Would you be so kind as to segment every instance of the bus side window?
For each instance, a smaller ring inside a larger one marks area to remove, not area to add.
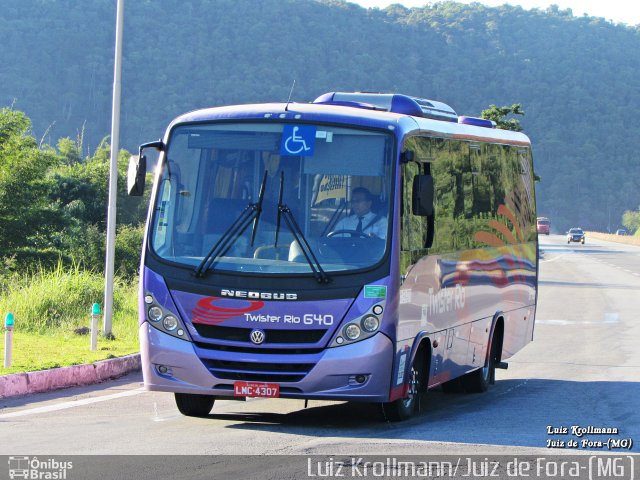
[[[425,175],[430,173],[430,164],[425,162],[430,161],[430,139],[422,137],[409,137],[405,142],[403,150],[410,150],[414,152],[412,161],[402,164],[402,181],[401,226],[401,270],[404,274],[409,266],[416,263],[419,259],[427,255],[427,249],[429,229],[429,218],[421,215],[414,215],[413,209],[414,187],[414,181],[417,175]]]
[[[197,185],[199,178],[200,167],[203,151],[198,148],[187,148],[187,141],[186,137],[182,136],[176,140],[176,145],[172,146],[172,150],[176,148],[182,148],[183,152],[180,157],[180,161],[176,163],[170,158],[166,159],[170,164],[170,168],[173,185],[176,204],[175,211],[172,223],[174,223],[175,233],[183,234],[189,232],[196,221],[194,217],[194,210],[196,199],[192,193],[198,190]]]
[[[166,179],[161,183],[160,201],[156,213],[156,224],[154,240],[153,241],[154,249],[159,252],[168,248],[168,220],[171,201],[171,191],[172,191],[170,179]]]
[[[437,138],[431,140],[431,152],[432,156],[431,173],[434,179],[435,191],[435,237],[430,252],[439,254],[452,252],[460,248],[462,240],[467,236],[463,230],[462,220],[465,216],[465,194],[469,194],[468,185],[465,193],[465,175],[470,179],[471,175],[469,162],[468,149],[461,141]]]

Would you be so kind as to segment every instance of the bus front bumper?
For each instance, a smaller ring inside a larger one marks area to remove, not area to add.
[[[217,378],[205,365],[206,360],[269,362],[307,362],[313,359],[314,367],[298,382],[271,382],[265,379],[265,383],[279,383],[281,398],[295,398],[379,402],[388,402],[393,361],[393,346],[391,340],[381,333],[362,341],[340,347],[328,348],[315,355],[243,353],[212,350],[204,352],[197,349],[205,358],[201,359],[192,343],[167,335],[144,322],[140,327],[141,359],[145,386],[148,390],[211,395],[229,397],[234,395],[234,380]]]

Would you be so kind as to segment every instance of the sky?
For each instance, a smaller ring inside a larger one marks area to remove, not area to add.
[[[630,25],[640,25],[640,0],[454,0],[463,3],[471,3],[475,1],[493,7],[505,4],[518,5],[526,9],[537,8],[545,10],[551,4],[558,5],[562,10],[570,8],[575,16],[581,16],[585,13],[590,16],[601,17],[619,23],[624,23]],[[423,6],[428,3],[436,3],[426,0],[348,0],[349,2],[358,4],[364,7],[375,7],[384,8],[389,5],[395,3],[401,4],[407,7],[416,7]]]

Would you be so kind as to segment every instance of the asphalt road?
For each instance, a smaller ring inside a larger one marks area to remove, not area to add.
[[[186,418],[178,413],[171,394],[144,392],[139,373],[107,384],[0,401],[0,455],[122,454],[270,454],[444,454],[551,454],[546,441],[634,439],[633,452],[640,452],[640,320],[640,248],[590,240],[585,245],[567,244],[562,236],[541,237],[540,293],[534,341],[510,360],[508,370],[497,371],[497,382],[488,393],[472,395],[429,392],[422,404],[423,411],[411,421],[391,424],[381,421],[377,408],[370,405],[310,401],[306,409],[303,401],[262,399],[245,402],[218,401],[208,419]],[[547,427],[617,427],[619,435],[548,435]],[[590,452],[609,451],[591,446]]]

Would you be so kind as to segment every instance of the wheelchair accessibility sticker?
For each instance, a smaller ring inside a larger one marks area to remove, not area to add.
[[[316,127],[308,125],[291,125],[289,124],[284,126],[283,131],[280,152],[280,156],[312,156],[314,152],[316,133]]]

